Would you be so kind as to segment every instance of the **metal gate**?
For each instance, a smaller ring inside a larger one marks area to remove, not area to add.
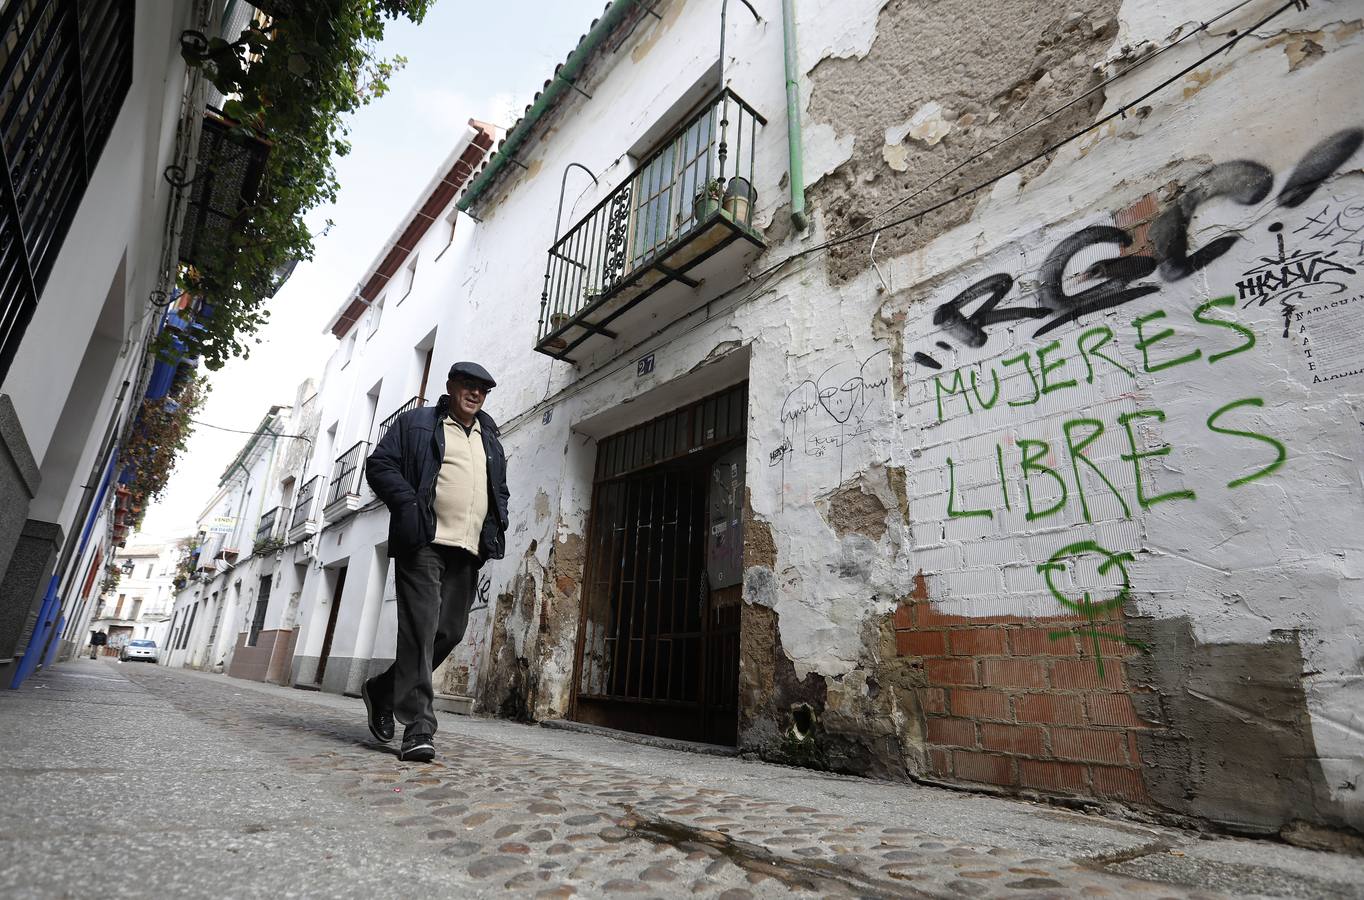
[[[742,497],[742,458],[747,406],[746,384],[740,385],[601,442],[598,453],[579,637],[574,717],[580,720],[649,734],[731,744],[737,739],[738,653],[741,567],[733,564],[734,547],[742,548],[740,517],[731,502],[717,522],[713,485],[722,467],[730,500]]]

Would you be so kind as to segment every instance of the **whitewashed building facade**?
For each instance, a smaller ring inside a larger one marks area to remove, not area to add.
[[[107,653],[114,656],[129,640],[153,640],[159,650],[164,651],[176,592],[174,585],[180,553],[177,543],[135,532],[127,546],[114,552],[111,563],[121,573],[116,586],[102,594],[89,625],[90,631],[103,630],[108,637]]]
[[[9,174],[0,204],[6,239],[0,286],[0,572],[0,684],[16,687],[36,666],[86,643],[95,590],[114,547],[128,529],[115,527],[116,457],[157,371],[147,347],[162,327],[173,290],[187,190],[164,177],[167,171],[193,172],[206,95],[203,81],[188,71],[180,55],[180,35],[190,29],[216,35],[254,11],[245,3],[230,17],[224,4],[207,0],[130,0],[80,5],[41,0],[7,4],[0,16],[0,65],[13,76],[0,107],[6,125],[0,151]]]
[[[446,313],[444,359],[479,359],[500,381],[489,402],[508,450],[513,512],[506,559],[489,565],[490,629],[462,647],[479,709],[518,717],[562,718],[736,745],[768,757],[843,771],[1069,795],[1266,833],[1362,825],[1364,682],[1356,665],[1364,628],[1360,407],[1364,400],[1360,151],[1364,116],[1352,78],[1364,48],[1350,4],[1249,4],[1225,11],[1187,2],[937,6],[867,2],[610,4],[460,200],[477,219],[460,303]]]
[[[297,686],[351,693],[392,654],[392,571],[383,548],[387,518],[358,475],[374,433],[459,359],[479,360],[499,381],[486,408],[502,426],[512,499],[506,558],[485,566],[469,634],[441,675],[440,690],[472,697],[476,710],[525,719],[559,718],[735,746],[771,759],[847,772],[1087,799],[1157,817],[1289,836],[1364,826],[1364,684],[1357,653],[1364,636],[1364,447],[1358,425],[1364,401],[1362,110],[1355,85],[1364,39],[1349,3],[1241,4],[1222,12],[1179,0],[956,4],[615,0],[476,173],[460,172],[459,215],[426,193],[329,326],[340,342],[323,376],[309,500],[290,532],[311,534],[291,680]]]
[[[272,406],[222,475],[219,486],[200,515],[188,575],[176,596],[163,665],[220,671],[256,680],[281,680],[280,670],[287,672],[297,600],[308,562],[308,547],[289,537],[289,522],[295,502],[300,464],[308,458],[316,432],[318,401],[315,382],[309,378],[297,387],[291,406]],[[272,597],[282,598],[268,617]]]

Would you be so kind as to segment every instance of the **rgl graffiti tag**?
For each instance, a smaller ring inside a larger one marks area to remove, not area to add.
[[[1178,281],[1203,269],[1230,250],[1242,235],[1235,233],[1223,235],[1190,252],[1188,232],[1195,213],[1205,201],[1224,196],[1244,206],[1259,203],[1269,195],[1275,179],[1271,170],[1255,161],[1238,160],[1218,164],[1190,181],[1175,201],[1152,222],[1149,233],[1153,255],[1135,254],[1108,258],[1091,265],[1083,277],[1100,283],[1071,294],[1062,285],[1066,267],[1081,251],[1094,244],[1114,244],[1125,249],[1135,240],[1127,230],[1110,225],[1093,225],[1080,230],[1057,243],[1039,269],[1036,306],[999,307],[1016,283],[1009,273],[994,273],[972,284],[936,309],[933,320],[945,333],[969,348],[985,346],[992,326],[1026,320],[1041,321],[1032,336],[1038,337],[1089,314],[1118,306],[1161,290],[1157,284],[1139,281],[1157,271],[1165,282]],[[1344,129],[1314,145],[1297,164],[1275,201],[1280,207],[1293,208],[1302,204],[1364,144],[1364,128]],[[914,362],[936,371],[943,365],[930,354],[919,350],[911,355]],[[1311,273],[1318,276],[1329,271],[1330,255],[1323,256]],[[980,303],[969,315],[963,311],[973,303]],[[941,349],[952,349],[946,341],[936,342]]]

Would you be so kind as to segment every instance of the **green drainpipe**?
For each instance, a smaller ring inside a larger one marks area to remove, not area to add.
[[[808,225],[805,209],[805,187],[803,169],[800,105],[796,40],[796,23],[794,9],[794,0],[782,0],[784,52],[789,152],[789,182],[791,197],[791,222],[798,231],[804,231]]]
[[[574,50],[521,120],[506,137],[501,147],[492,157],[488,165],[470,185],[456,205],[460,211],[467,212],[503,169],[525,141],[540,119],[557,101],[563,94],[572,89],[570,83],[579,75],[594,52],[641,0],[615,0]]]

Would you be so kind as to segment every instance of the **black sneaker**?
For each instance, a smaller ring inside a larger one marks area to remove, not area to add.
[[[403,761],[428,762],[434,759],[435,751],[431,736],[420,734],[405,734],[399,758]]]
[[[362,684],[361,695],[366,707],[369,729],[376,740],[382,743],[388,743],[393,739],[395,731],[394,720],[392,710],[372,699],[369,680]]]

